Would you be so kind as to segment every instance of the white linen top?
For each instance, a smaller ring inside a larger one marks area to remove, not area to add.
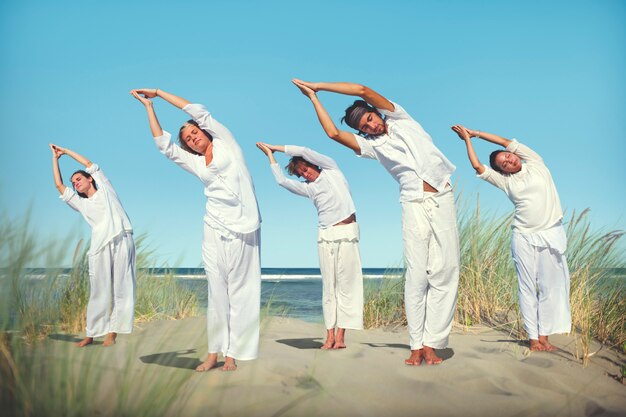
[[[511,152],[522,158],[523,163],[520,171],[513,174],[502,174],[485,165],[485,171],[477,176],[504,191],[515,207],[515,213],[512,228],[517,231],[525,234],[546,231],[559,224],[563,216],[560,202],[557,191],[550,172],[539,155],[528,147],[513,139],[505,150]]]
[[[112,185],[97,164],[92,164],[84,170],[91,175],[96,183],[97,191],[89,198],[80,197],[71,187],[66,187],[60,198],[72,208],[80,213],[90,226],[92,231],[90,248],[87,255],[94,255],[100,251],[117,236],[126,233],[132,233],[133,229],[129,219],[121,204],[117,195]]]
[[[224,126],[213,118],[203,105],[197,104],[188,104],[183,108],[201,128],[210,133],[213,138],[213,159],[208,166],[204,155],[196,155],[184,150],[171,140],[171,134],[164,130],[163,135],[154,138],[159,151],[182,168],[199,178],[204,186],[204,193],[207,198],[204,222],[225,237],[231,237],[235,234],[249,233],[257,230],[260,226],[261,219],[255,194],[254,186],[241,150],[230,131]]]
[[[423,180],[439,191],[443,191],[455,169],[455,167],[434,144],[429,134],[399,105],[392,102],[395,111],[378,110],[385,118],[387,133],[378,136],[366,138],[355,134],[356,139],[361,150],[360,157],[378,160],[400,185],[400,202],[419,201],[423,199]]]
[[[285,145],[285,153],[291,156],[300,156],[312,164],[320,167],[321,171],[317,179],[312,182],[303,182],[286,178],[278,164],[271,164],[271,169],[278,184],[295,194],[311,199],[317,210],[318,214],[319,228],[326,229],[346,219],[356,211],[350,192],[348,183],[335,161],[331,158],[305,147],[290,145]]]

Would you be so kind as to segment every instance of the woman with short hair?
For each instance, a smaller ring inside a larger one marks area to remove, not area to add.
[[[308,148],[294,145],[274,145],[258,142],[257,147],[267,155],[274,177],[279,185],[297,195],[309,198],[316,207],[318,215],[318,251],[323,287],[323,313],[327,334],[322,349],[338,349],[345,348],[345,329],[363,329],[363,281],[359,248],[359,229],[356,219],[356,212],[347,180],[333,159]],[[274,157],[273,152],[282,152],[291,156],[287,169],[289,174],[305,178],[304,182],[286,178]]]

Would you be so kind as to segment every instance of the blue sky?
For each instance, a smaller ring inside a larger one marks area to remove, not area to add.
[[[475,178],[462,144],[448,128],[455,123],[521,140],[539,152],[551,169],[566,213],[590,207],[594,227],[626,229],[625,211],[626,53],[626,3],[620,0],[540,2],[396,1],[387,6],[371,1],[264,2],[220,1],[46,2],[12,0],[0,4],[0,75],[2,140],[0,194],[3,214],[16,219],[31,208],[32,226],[44,240],[90,235],[83,219],[59,200],[52,180],[49,141],[74,150],[96,161],[112,180],[137,233],[147,233],[161,265],[201,266],[200,250],[204,201],[201,183],[160,155],[152,142],[143,107],[127,93],[131,88],[158,87],[207,106],[234,134],[243,149],[255,183],[262,214],[262,266],[317,267],[315,211],[311,203],[276,186],[264,156],[253,146],[256,141],[307,145],[336,159],[350,182],[361,227],[361,248],[364,267],[399,266],[402,256],[398,186],[377,162],[360,160],[325,137],[306,98],[289,81],[294,77],[315,81],[351,81],[368,85],[402,106],[430,133],[437,145],[458,168],[452,180],[471,200],[479,192],[482,208],[498,213],[511,212],[512,206],[503,193]],[[182,112],[158,100],[155,108],[164,128],[174,133],[186,118]],[[337,122],[352,98],[320,92],[320,98]],[[65,156],[60,162],[65,181],[78,166]],[[478,143],[477,150],[484,161],[493,147]]]

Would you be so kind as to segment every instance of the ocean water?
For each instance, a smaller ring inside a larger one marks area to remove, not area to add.
[[[265,310],[271,315],[295,318],[310,322],[323,323],[322,302],[322,283],[319,268],[263,268],[261,286],[261,308]],[[181,268],[171,270],[178,282],[196,293],[202,310],[201,314],[205,313],[207,305],[207,283],[202,268]],[[401,277],[403,271],[398,269],[393,270],[381,268],[363,268],[364,278],[364,287],[378,287],[387,279],[397,279]]]

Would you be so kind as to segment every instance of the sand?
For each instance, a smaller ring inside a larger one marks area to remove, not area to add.
[[[202,373],[192,371],[206,355],[206,320],[201,317],[175,321],[162,321],[139,325],[132,335],[120,335],[114,348],[104,348],[100,343],[81,350],[73,346],[74,337],[53,334],[46,343],[47,358],[70,362],[73,373],[98,373],[98,399],[92,406],[105,416],[113,406],[136,416],[138,404],[150,404],[144,415],[198,416],[524,416],[626,416],[626,387],[611,376],[619,373],[620,365],[626,363],[624,356],[597,345],[598,350],[586,368],[574,356],[576,342],[573,336],[557,336],[550,339],[563,350],[552,353],[531,353],[525,345],[503,333],[489,328],[455,329],[450,338],[449,348],[438,352],[445,360],[442,365],[412,367],[402,364],[409,353],[405,328],[395,331],[369,330],[348,332],[347,349],[334,351],[320,351],[324,326],[286,318],[265,318],[262,326],[260,358],[254,361],[241,361],[236,372],[223,372],[217,369]]]

